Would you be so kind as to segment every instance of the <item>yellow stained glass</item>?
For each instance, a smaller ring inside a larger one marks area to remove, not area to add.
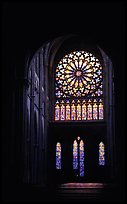
[[[98,107],[96,103],[96,101],[95,99],[93,106],[93,119],[98,119]]]
[[[74,102],[71,107],[71,120],[76,120],[76,108],[74,104]]]
[[[77,120],[81,120],[81,105],[79,103],[77,106]]]
[[[61,107],[61,111],[60,118],[61,120],[65,120],[65,105],[62,104]]]
[[[59,77],[60,77],[62,73],[64,76],[62,80],[67,82],[66,90],[67,89],[68,91],[68,86],[70,86],[73,79],[78,79],[74,81],[75,86],[71,88],[74,89],[74,87],[78,87],[78,91],[82,93],[81,94],[82,97],[83,90],[82,92],[80,91],[81,85],[81,83],[84,90],[87,88],[83,85],[86,84],[91,84],[91,85],[95,83],[96,85],[96,89],[98,89],[102,84],[102,67],[98,59],[92,54],[88,52],[84,51],[74,51],[74,52],[67,54],[61,59],[56,68],[57,72],[56,71],[57,74],[56,75],[58,79],[56,85],[56,86],[59,90],[59,84],[60,86],[61,82],[59,82]],[[64,97],[70,96],[70,94],[67,90]],[[74,92],[74,90],[71,92],[76,94],[73,95],[76,96],[80,95],[76,93],[78,92]],[[88,91],[90,90],[88,90],[85,95],[90,94],[92,94],[93,93]],[[81,81],[80,85],[78,82],[80,78],[81,80]],[[98,90],[96,90],[96,95],[98,95]],[[65,92],[65,90],[61,89],[62,92]],[[99,91],[102,91],[102,87],[101,90]]]
[[[103,119],[103,106],[102,101],[99,105],[99,119]]]
[[[56,67],[55,88],[55,101],[59,100],[59,105],[55,103],[55,120],[65,120],[63,121],[72,120],[92,120],[103,119],[104,115],[103,104],[103,70],[100,62],[98,58],[93,54],[87,51],[80,50],[78,51],[74,51],[67,54],[59,61]],[[101,99],[101,101],[99,101],[99,107],[97,101],[92,101],[97,99]],[[90,100],[87,104],[83,101],[86,100],[87,102],[88,98]],[[73,99],[75,101],[72,103]]]
[[[87,109],[88,109],[87,114],[87,118],[88,120],[92,120],[92,106],[89,102]]]
[[[86,120],[86,105],[85,102],[82,106],[82,120]]]
[[[70,120],[70,107],[69,102],[67,102],[66,109],[66,120]]]

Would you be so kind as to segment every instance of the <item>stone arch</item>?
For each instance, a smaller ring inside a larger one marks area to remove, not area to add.
[[[39,162],[38,169],[36,175],[34,179],[34,183],[41,183],[46,182],[48,175],[47,171],[48,165],[47,166],[48,159],[47,152],[49,143],[49,123],[53,123],[54,105],[54,68],[58,59],[65,53],[75,48],[86,48],[95,52],[99,57],[105,69],[104,73],[105,83],[106,84],[105,89],[106,96],[105,97],[105,104],[107,108],[106,115],[107,125],[104,130],[109,133],[105,136],[107,141],[108,151],[107,157],[108,163],[111,164],[111,161],[114,162],[114,157],[113,153],[111,149],[113,141],[113,131],[112,127],[113,123],[113,87],[112,89],[113,75],[112,65],[111,61],[104,51],[97,45],[89,40],[89,42],[83,36],[71,35],[65,35],[67,36],[62,36],[45,43],[39,48],[31,58],[27,66],[28,70],[28,75],[27,75],[29,87],[27,91],[27,97],[29,97],[30,105],[30,129],[31,135],[30,133],[31,141],[30,145],[31,147],[31,156],[32,158],[33,152],[33,146],[36,146],[38,150],[38,164]],[[110,170],[113,176],[114,169],[114,165],[112,163],[112,169],[110,165]],[[31,168],[34,169],[34,163],[32,159],[31,160]],[[44,126],[44,134],[42,134],[43,130],[42,129],[42,119]],[[38,140],[37,137],[35,143],[34,137],[36,134],[37,130]],[[37,119],[35,121],[35,114]],[[35,173],[35,170],[31,170]],[[36,123],[37,120],[37,126]]]

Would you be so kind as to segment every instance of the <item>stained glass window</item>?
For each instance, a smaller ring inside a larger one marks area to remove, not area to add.
[[[78,170],[79,173],[76,173],[81,177],[85,176],[84,175],[84,144],[83,140],[80,140],[80,137],[77,137],[77,140],[74,141],[73,146],[73,168],[74,170]]]
[[[69,102],[68,100],[66,107],[66,120],[70,120],[70,107]]]
[[[75,103],[76,102],[72,101],[71,110],[71,120],[76,120],[76,108]]]
[[[80,160],[80,175],[81,177],[84,176],[84,143],[82,139],[80,142],[79,148]]]
[[[64,121],[71,120],[101,120],[104,118],[103,109],[103,70],[100,62],[96,56],[89,52],[83,51],[73,51],[62,58],[57,65],[55,75],[55,121],[62,120],[66,120]]]
[[[73,144],[73,169],[78,169],[78,144],[76,140],[75,140]]]
[[[99,109],[99,119],[103,119],[103,107],[102,100],[100,100]]]
[[[81,108],[80,101],[78,101],[77,110],[77,120],[81,120]]]
[[[105,154],[104,143],[102,142],[100,142],[99,147],[99,165],[103,165],[104,167],[105,163]]]
[[[57,100],[55,107],[55,120],[59,120],[60,118],[60,111],[59,102]]]
[[[65,106],[63,100],[62,102],[61,105],[62,103],[61,108],[61,112],[60,116],[61,120],[65,120]]]
[[[92,106],[90,102],[90,101],[89,99],[87,110],[87,118],[88,120],[92,120]]]
[[[98,109],[97,102],[98,101],[94,100],[93,111],[93,117],[94,121],[96,119],[98,119]]]
[[[56,148],[56,169],[61,169],[61,144],[58,142],[57,141]]]
[[[82,120],[86,120],[86,104],[84,100],[82,107]]]

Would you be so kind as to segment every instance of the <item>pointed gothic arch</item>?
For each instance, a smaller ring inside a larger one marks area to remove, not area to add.
[[[85,171],[84,168],[84,141],[80,139],[79,135],[75,141],[74,139],[73,146],[73,169],[76,170],[76,176],[78,176],[83,177],[85,172],[83,171]]]
[[[112,148],[113,138],[113,72],[111,60],[109,58],[101,48],[95,44],[92,45],[86,42],[87,40],[82,37],[71,35],[63,36],[44,44],[33,56],[28,66],[28,85],[26,95],[29,101],[30,119],[31,155],[34,155],[33,147],[34,143],[34,132],[36,128],[33,121],[34,115],[34,110],[36,109],[37,116],[38,132],[37,148],[40,156],[38,158],[38,167],[35,168],[31,158],[31,169],[39,169],[38,180],[36,177],[35,182],[46,182],[47,178],[55,171],[55,163],[56,165],[55,157],[52,156],[51,152],[54,151],[54,156],[56,150],[52,149],[54,142],[55,144],[59,141],[63,141],[63,147],[62,151],[65,152],[64,148],[66,149],[67,142],[65,140],[69,141],[67,137],[72,139],[73,131],[73,124],[79,129],[81,128],[81,132],[87,132],[90,136],[92,141],[93,136],[92,132],[106,142],[106,166],[109,178],[113,177],[114,167],[114,156]],[[72,86],[64,85],[64,81],[70,80],[73,82]],[[72,165],[72,159],[70,155],[71,160],[69,170],[71,175]],[[65,167],[67,162],[64,157],[63,169],[67,170]],[[64,80],[61,85],[59,82],[61,76]],[[71,62],[71,57],[77,57],[79,60],[73,59]],[[69,64],[65,64],[64,60],[67,60]],[[68,78],[66,71],[70,73]],[[61,69],[63,70],[64,74],[62,75]],[[78,89],[74,92],[77,85]],[[72,127],[72,133],[69,132]],[[32,173],[30,179],[32,181]],[[49,160],[50,156],[53,159]],[[58,81],[55,80],[57,76]],[[60,93],[65,94],[61,96]],[[72,87],[72,93],[70,92]],[[66,126],[67,122],[69,126]],[[89,76],[91,80],[89,81]],[[49,161],[51,161],[49,165]]]

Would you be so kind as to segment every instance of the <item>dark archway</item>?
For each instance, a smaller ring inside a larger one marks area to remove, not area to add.
[[[26,117],[27,113],[26,104],[26,98],[29,98],[30,118],[30,138],[29,142],[30,150],[30,169],[34,168],[32,161],[33,157],[32,153],[34,144],[34,105],[37,109],[38,127],[38,144],[37,144],[39,151],[39,185],[45,185],[51,173],[47,173],[48,168],[47,161],[49,144],[52,142],[53,138],[50,138],[50,135],[54,135],[55,131],[48,134],[52,129],[52,125],[49,127],[51,117],[53,117],[52,111],[51,98],[48,93],[50,85],[47,83],[52,81],[52,65],[61,45],[65,44],[65,38],[61,38],[54,40],[55,37],[63,35],[69,32],[72,33],[82,33],[86,40],[91,36],[112,60],[115,73],[113,81],[115,82],[115,119],[116,123],[115,132],[115,138],[109,137],[106,145],[109,149],[105,148],[108,153],[114,146],[114,155],[117,159],[112,158],[107,162],[112,165],[111,170],[113,167],[115,162],[115,173],[112,171],[113,181],[117,181],[122,189],[124,178],[124,130],[123,126],[124,122],[124,42],[124,3],[92,4],[87,5],[78,3],[70,10],[66,3],[61,5],[66,9],[60,9],[56,13],[57,9],[56,3],[50,10],[51,17],[47,22],[47,11],[49,11],[49,5],[45,4],[39,5],[39,13],[35,4],[27,4],[27,7],[23,4],[17,5],[19,4],[5,4],[3,11],[3,20],[4,24],[3,28],[3,43],[4,47],[3,54],[3,63],[4,67],[3,72],[3,95],[2,100],[3,104],[3,117],[2,124],[3,141],[4,145],[3,150],[3,175],[4,187],[8,190],[9,194],[16,195],[16,192],[11,189],[17,189],[18,185],[23,183],[24,167],[24,149],[26,141]],[[38,62],[39,57],[39,64],[41,68],[39,72],[39,86],[38,85],[38,79],[35,74],[36,84],[35,91],[34,89],[34,68]],[[71,27],[69,19],[77,12],[80,14],[81,18],[76,18],[71,21]],[[31,69],[32,78],[27,77],[28,66]],[[44,120],[44,129],[43,140],[41,135],[42,130],[41,125]],[[32,185],[32,174],[30,174],[30,179],[25,179]],[[35,51],[42,44],[42,49],[34,55]],[[28,87],[31,93],[26,96]],[[104,130],[106,134],[110,135],[109,130]],[[111,110],[112,105],[109,101],[109,110]],[[91,8],[91,14],[89,15],[90,10],[88,9],[84,11],[85,8]],[[50,75],[46,73],[46,70],[50,70]],[[40,78],[41,76],[46,76],[42,81]],[[58,15],[58,14],[65,13],[67,10],[66,15]],[[60,17],[60,21],[57,21],[58,17]],[[79,25],[78,30],[75,25]],[[41,92],[41,88],[43,85],[42,94]],[[100,138],[101,142],[104,138]],[[112,10],[114,15],[112,17]],[[101,134],[99,130],[98,135]],[[38,15],[32,15],[36,13]],[[9,199],[6,195],[5,197]]]

